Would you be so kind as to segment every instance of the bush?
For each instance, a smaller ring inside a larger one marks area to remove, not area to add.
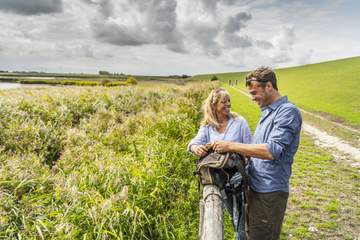
[[[219,79],[218,78],[216,75],[213,75],[211,79],[211,81],[215,81]]]
[[[126,79],[126,83],[130,84],[134,84],[134,85],[138,83],[138,82],[133,76],[129,76],[127,80]]]
[[[127,82],[119,81],[112,81],[107,83],[106,82],[105,86],[110,86],[108,87],[115,86],[125,86],[129,84]]]
[[[111,81],[108,79],[102,79],[101,81],[100,79],[100,84],[104,86],[110,83]]]
[[[107,71],[101,70],[99,71],[99,75],[109,75],[111,74]]]

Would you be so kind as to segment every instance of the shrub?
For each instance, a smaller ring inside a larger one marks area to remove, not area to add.
[[[101,81],[100,79],[100,84],[104,86],[110,83],[111,81],[108,79],[102,79]]]
[[[211,79],[211,81],[215,81],[219,79],[218,78],[216,75],[213,75]]]
[[[115,86],[125,86],[129,84],[127,82],[119,81],[112,81],[107,83],[106,82],[105,86],[110,86],[108,87]]]
[[[137,80],[132,76],[129,76],[127,80],[125,81],[129,84],[137,84]]]
[[[107,71],[101,70],[99,71],[99,75],[109,75],[111,74]]]

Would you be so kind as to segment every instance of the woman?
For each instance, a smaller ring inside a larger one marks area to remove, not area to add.
[[[192,139],[188,145],[188,151],[190,151],[199,157],[203,156],[207,153],[204,145],[219,140],[224,140],[242,143],[251,143],[251,132],[245,119],[235,113],[230,111],[231,106],[229,93],[224,88],[219,88],[212,91],[211,92],[205,102],[203,107],[204,117],[201,123],[201,126],[195,138]],[[237,239],[246,239],[245,230],[245,218],[242,213],[237,233]],[[228,199],[225,203],[232,217],[232,202],[230,203]],[[241,207],[242,205],[241,198],[239,204]]]

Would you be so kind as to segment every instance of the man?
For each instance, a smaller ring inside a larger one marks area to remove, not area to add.
[[[257,102],[262,112],[261,117],[256,129],[253,139],[253,144],[244,144],[225,141],[216,141],[213,146],[215,152],[236,152],[251,157],[249,164],[249,176],[250,180],[249,201],[249,236],[250,240],[271,240],[279,238],[289,193],[289,180],[294,156],[298,148],[302,119],[299,111],[293,104],[289,102],[286,96],[281,96],[277,87],[277,81],[275,73],[269,68],[265,67],[260,67],[246,76],[246,85],[253,101]]]

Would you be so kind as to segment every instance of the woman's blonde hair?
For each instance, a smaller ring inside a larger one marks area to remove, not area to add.
[[[219,88],[211,91],[205,102],[203,106],[203,110],[204,116],[201,122],[201,125],[210,125],[216,128],[219,128],[220,124],[216,114],[215,105],[225,97],[230,97],[229,93],[224,89],[223,88]],[[230,111],[228,118],[234,118],[238,116],[236,113]]]

